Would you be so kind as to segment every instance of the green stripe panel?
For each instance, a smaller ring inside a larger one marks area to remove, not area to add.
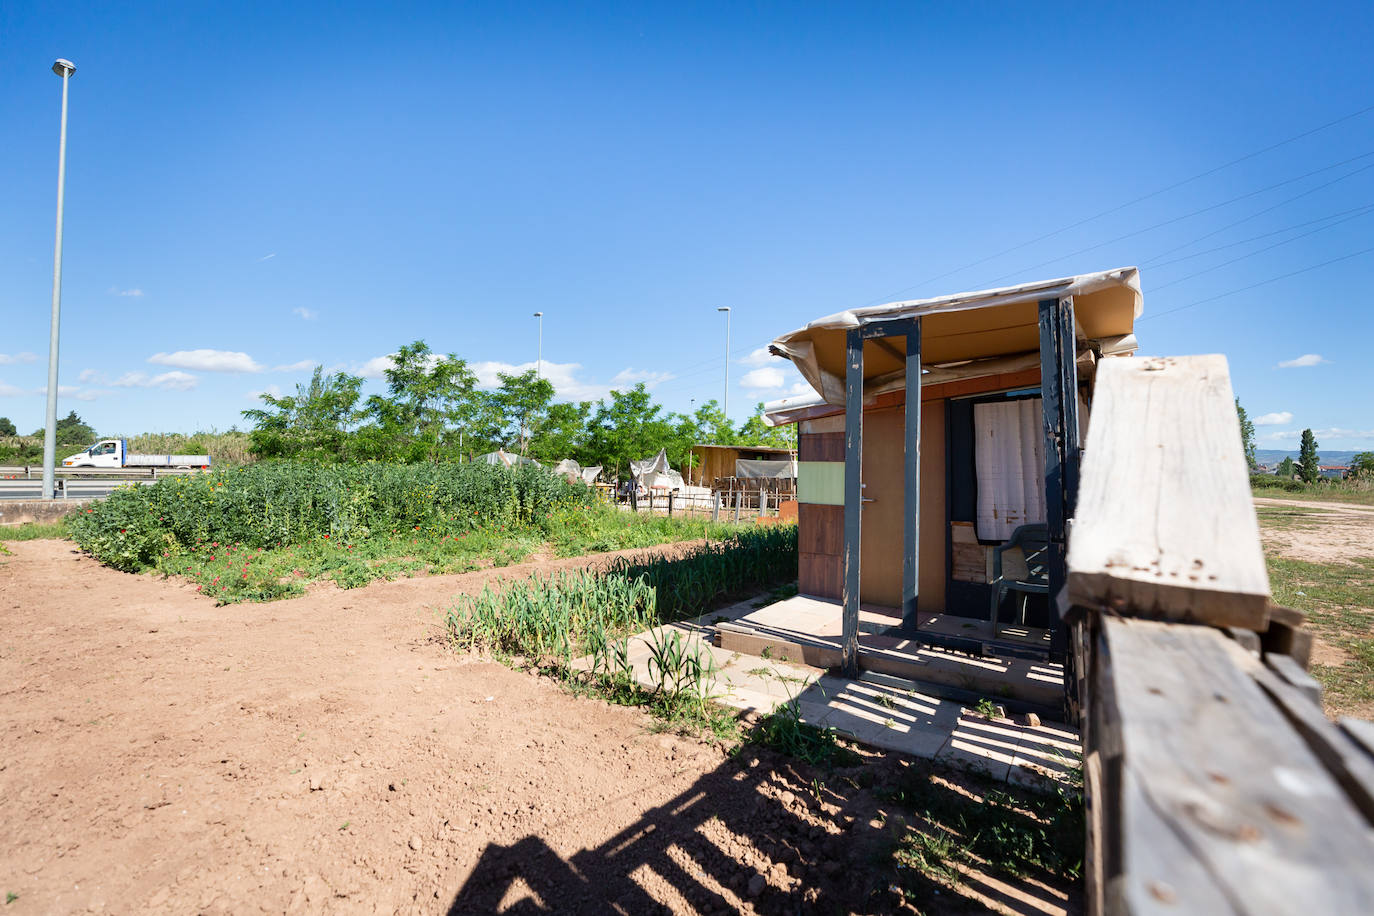
[[[799,461],[798,466],[797,492],[799,503],[842,506],[844,502],[844,478],[845,466],[843,462]]]

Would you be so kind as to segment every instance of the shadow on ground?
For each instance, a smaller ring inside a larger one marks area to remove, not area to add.
[[[1081,894],[1074,873],[1082,851],[1082,812],[1055,795],[1036,795],[923,761],[871,755],[853,765],[825,771],[748,745],[744,751],[599,846],[560,853],[534,834],[509,845],[488,845],[452,903],[449,913],[717,913],[738,912],[948,913],[994,911],[1029,914],[1079,912]]]

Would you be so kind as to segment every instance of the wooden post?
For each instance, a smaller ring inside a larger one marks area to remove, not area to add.
[[[863,496],[861,475],[863,442],[863,336],[860,329],[848,329],[846,341],[844,513],[842,612],[842,665],[844,676],[853,678],[858,676],[858,631],[860,604],[862,501]]]
[[[670,491],[668,495],[667,512],[669,518],[673,517],[674,499],[673,491]]]
[[[1062,335],[1066,321],[1064,314],[1072,300],[1046,299],[1038,302],[1039,316],[1042,410],[1044,443],[1044,492],[1049,541],[1046,549],[1049,590],[1049,623],[1052,655],[1061,656],[1067,643],[1058,618],[1057,599],[1066,581],[1065,556],[1066,531],[1064,462],[1066,433],[1065,400],[1073,399],[1076,418],[1076,392],[1070,392],[1067,399],[1063,388],[1065,373],[1064,366],[1066,341]],[[1069,334],[1067,341],[1070,363],[1076,355],[1071,313],[1067,319]]]
[[[719,520],[721,497],[718,490],[712,490],[711,496],[712,500],[712,522],[718,524]]]
[[[921,320],[915,319],[906,334],[906,366],[904,424],[903,568],[902,623],[904,630],[913,633],[918,629],[919,561],[920,436],[921,414]]]

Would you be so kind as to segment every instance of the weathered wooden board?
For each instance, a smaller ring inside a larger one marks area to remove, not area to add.
[[[951,577],[957,581],[980,583],[988,583],[988,548],[978,543],[973,522],[951,521],[950,525],[951,545]]]
[[[1112,835],[1104,844],[1113,862],[1105,878],[1107,911],[1137,914],[1224,913],[1266,914],[1367,912],[1374,897],[1374,843],[1368,824],[1335,779],[1251,676],[1255,672],[1274,677],[1215,628],[1103,617],[1098,675],[1095,718],[1115,735],[1096,735],[1103,755],[1117,754],[1118,779],[1107,778],[1105,828]]]
[[[1070,598],[1076,605],[1110,607],[1121,613],[1264,630],[1268,622],[1269,587],[1225,357],[1211,356],[1107,359],[1099,366],[1068,560]]]

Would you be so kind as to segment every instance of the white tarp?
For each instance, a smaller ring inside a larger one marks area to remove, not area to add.
[[[477,461],[493,465],[502,465],[506,467],[513,467],[519,464],[526,464],[538,466],[538,462],[532,459],[502,450],[478,456]]]
[[[661,449],[654,458],[630,462],[631,471],[636,484],[647,489],[681,489],[684,485],[681,474],[671,468],[668,462],[665,449]]]
[[[736,459],[735,477],[749,479],[795,479],[797,475],[797,461],[789,459],[772,460]]]
[[[1006,541],[1017,526],[1045,522],[1044,481],[1044,435],[1042,427],[1041,401],[1038,397],[974,404],[974,450],[977,479],[977,534],[980,539]]]
[[[572,459],[565,459],[558,463],[554,469],[555,473],[565,476],[569,481],[580,480],[589,486],[594,483],[603,466],[595,466],[584,468],[576,461]]]
[[[839,312],[813,321],[801,328],[777,338],[768,349],[775,354],[791,360],[799,372],[827,404],[840,405],[844,403],[844,379],[820,368],[811,332],[818,330],[844,330],[859,327],[870,322],[1006,305],[1051,298],[1081,296],[1112,287],[1125,287],[1134,297],[1133,315],[1138,318],[1144,309],[1138,271],[1134,266],[1112,270],[987,290],[954,294],[930,299],[903,301]],[[1134,349],[1134,340],[1116,345],[1123,350]]]

